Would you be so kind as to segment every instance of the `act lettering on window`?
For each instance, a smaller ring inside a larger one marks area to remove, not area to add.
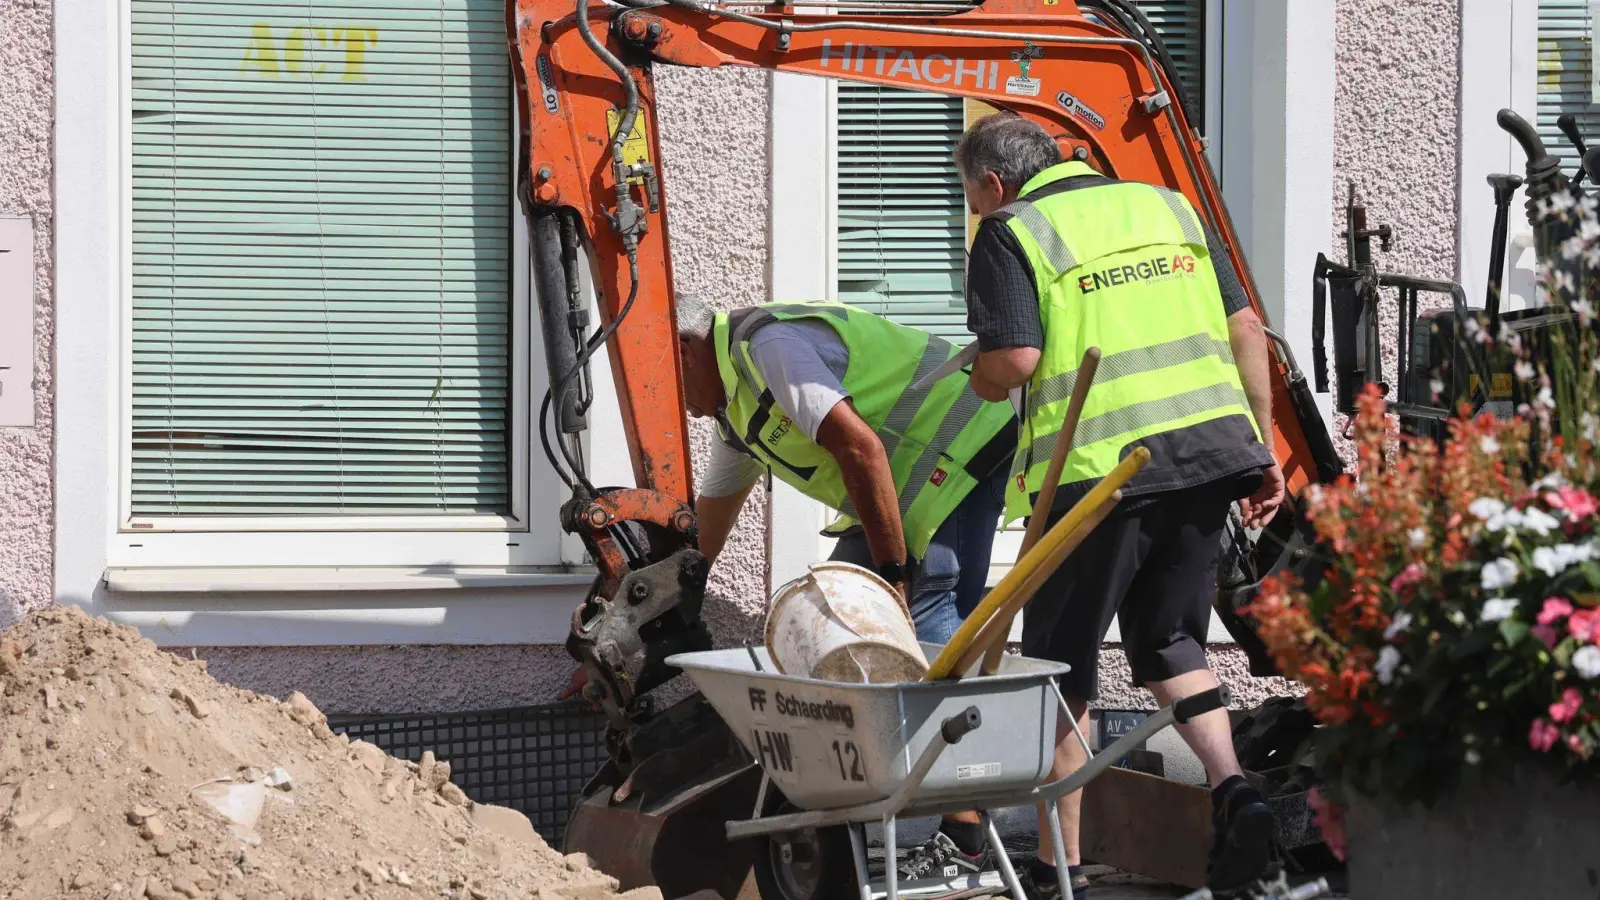
[[[267,23],[254,23],[241,62],[241,71],[267,78],[336,79],[343,81],[363,81],[366,51],[378,43],[378,28],[368,26],[324,26],[302,25],[286,29],[274,27]]]

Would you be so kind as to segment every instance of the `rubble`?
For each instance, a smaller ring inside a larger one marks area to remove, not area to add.
[[[202,663],[162,651],[134,630],[90,617],[74,606],[40,610],[0,635],[0,898],[108,900],[292,900],[543,897],[570,900],[659,897],[659,892],[618,893],[617,883],[577,856],[565,857],[545,844],[520,812],[473,803],[450,778],[450,764],[428,753],[416,764],[395,759],[375,745],[334,734],[312,700],[297,692],[283,702],[215,682]]]

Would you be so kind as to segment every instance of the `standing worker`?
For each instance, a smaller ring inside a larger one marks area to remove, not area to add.
[[[1204,655],[1223,531],[1232,504],[1238,500],[1246,526],[1264,527],[1283,499],[1284,477],[1271,451],[1269,359],[1265,333],[1221,244],[1181,193],[1105,177],[1084,162],[1063,161],[1058,143],[1040,126],[1012,113],[981,119],[962,136],[954,153],[970,210],[983,219],[971,249],[967,280],[968,324],[980,343],[970,382],[978,395],[996,401],[1016,394],[1024,417],[1006,500],[1006,521],[1026,515],[1042,487],[1079,364],[1091,346],[1102,354],[1049,515],[1052,525],[1134,448],[1146,447],[1151,459],[1122,490],[1125,499],[1046,582],[1024,612],[1023,654],[1070,664],[1061,686],[1085,734],[1088,703],[1098,698],[1098,651],[1115,614],[1135,685],[1147,686],[1163,706],[1218,685]],[[1235,891],[1268,873],[1273,861],[1274,818],[1262,794],[1241,776],[1226,710],[1216,710],[1177,728],[1209,773],[1216,839],[1209,861],[1208,886],[1219,893]],[[1021,876],[1033,898],[1061,898],[1049,829],[1040,809],[1040,851]],[[1079,869],[1079,792],[1059,801],[1074,900],[1084,900],[1089,888]],[[1063,721],[1051,777],[1065,777],[1087,760]]]
[[[917,384],[958,351],[954,344],[841,303],[769,304],[716,314],[694,297],[677,299],[679,337],[687,406],[693,416],[718,418],[718,433],[696,502],[700,549],[713,562],[723,547],[751,488],[769,470],[808,496],[844,513],[827,531],[841,537],[831,557],[874,569],[906,598],[920,641],[945,644],[982,596],[1017,432],[1011,404],[985,402],[975,395],[959,370],[926,387]]]

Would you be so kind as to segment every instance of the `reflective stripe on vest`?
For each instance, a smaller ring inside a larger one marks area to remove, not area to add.
[[[1090,483],[1106,475],[1133,443],[1153,435],[1208,427],[1207,423],[1241,414],[1256,428],[1233,359],[1221,294],[1216,282],[1200,218],[1181,193],[1150,185],[1106,180],[1029,195],[1054,182],[1098,173],[1076,161],[1049,168],[1022,188],[1023,198],[995,214],[1012,232],[1032,266],[1040,294],[1045,346],[1027,389],[1023,427],[1007,500],[1007,521],[1028,513],[1028,499],[1041,488],[1085,349],[1099,346],[1102,355],[1060,483]]]
[[[752,454],[781,479],[845,515],[829,529],[842,530],[856,516],[834,458],[800,430],[771,422],[776,409],[772,394],[749,355],[749,340],[760,327],[780,321],[812,318],[829,324],[845,344],[851,359],[843,383],[857,410],[882,440],[893,473],[908,550],[920,559],[936,530],[986,472],[968,472],[968,465],[1013,419],[1009,403],[985,403],[971,391],[966,373],[960,371],[924,387],[911,387],[959,351],[952,343],[840,303],[773,303],[715,318],[715,339],[718,362],[728,400],[724,418]]]

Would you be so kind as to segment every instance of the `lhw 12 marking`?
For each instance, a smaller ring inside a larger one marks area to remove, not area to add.
[[[793,751],[790,736],[785,732],[758,728],[754,730],[755,741],[761,764],[770,771],[780,771],[791,774],[795,772]]]

